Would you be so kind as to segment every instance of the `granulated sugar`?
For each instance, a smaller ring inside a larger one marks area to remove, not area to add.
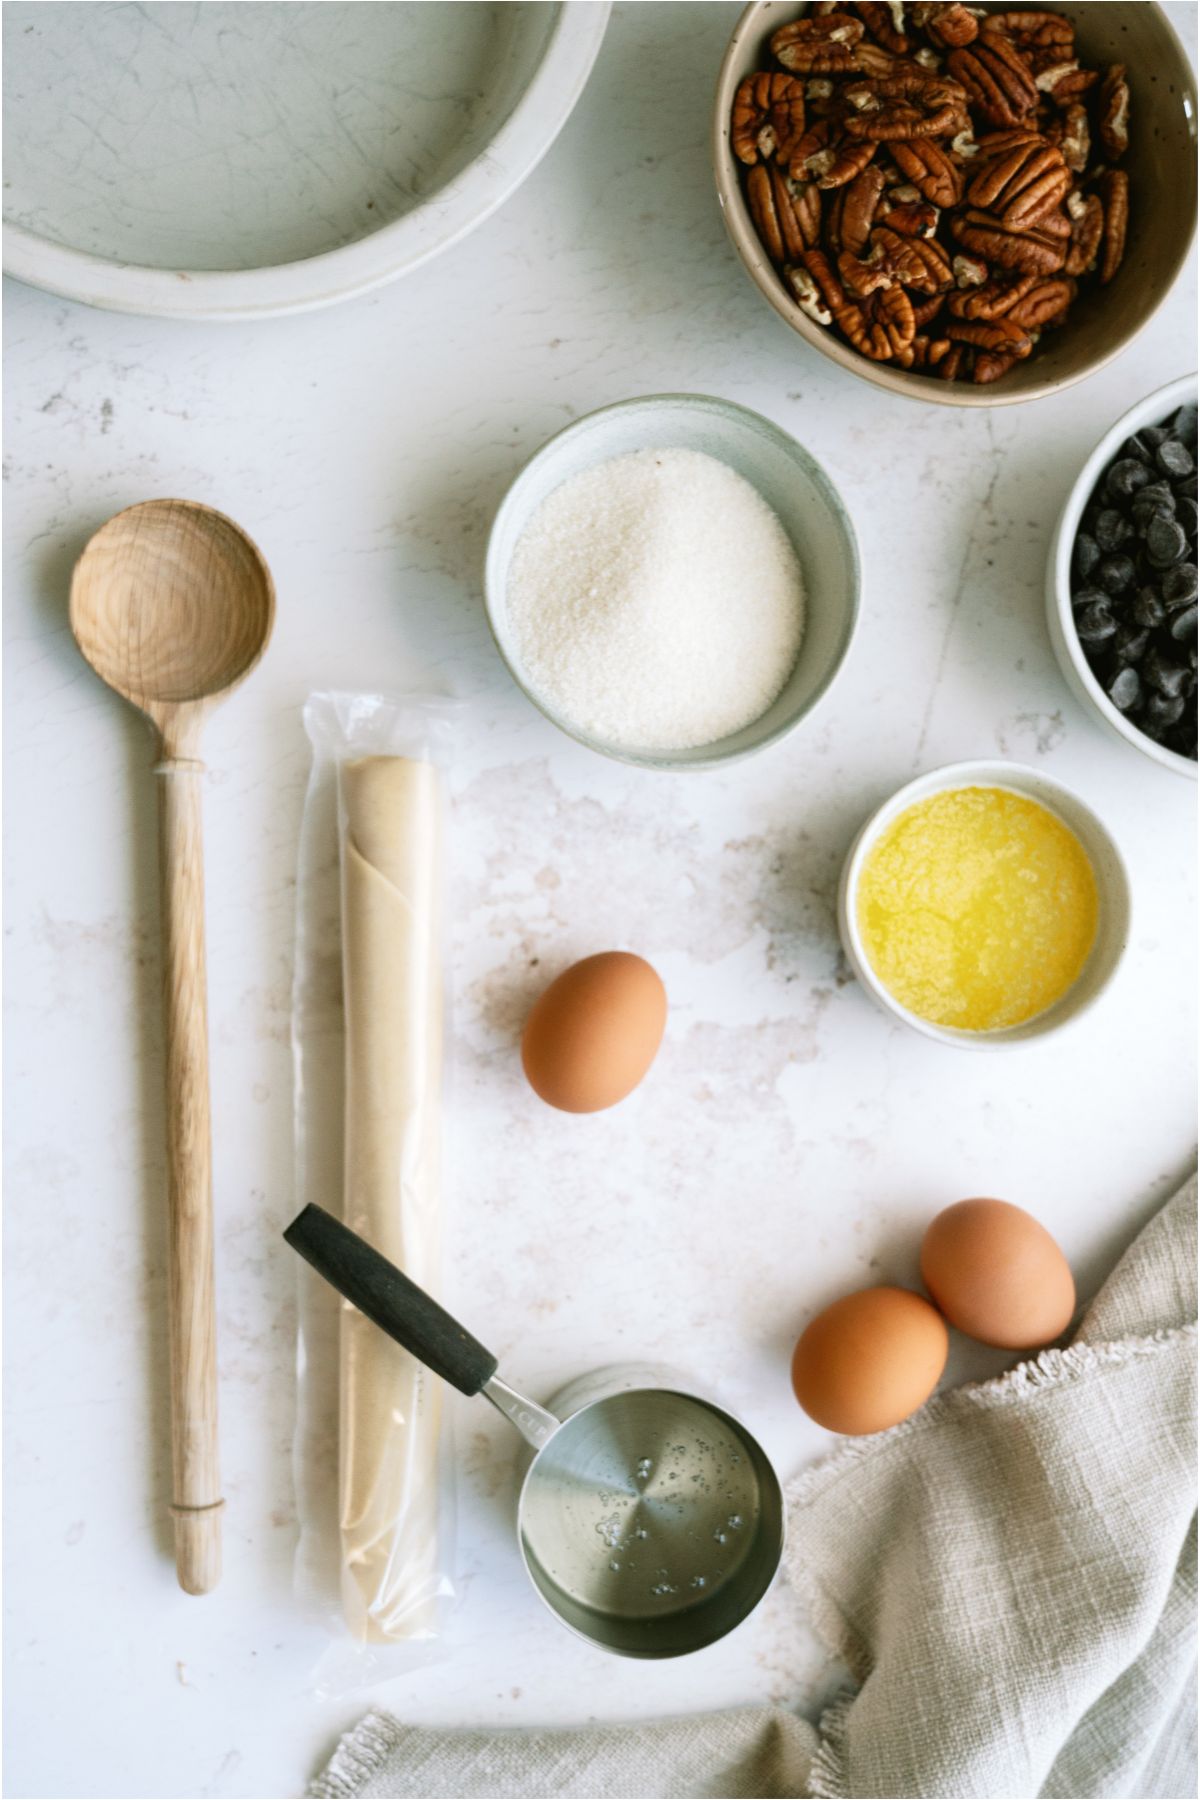
[[[755,721],[778,696],[795,663],[804,629],[803,583],[795,552],[778,518],[752,485],[726,465],[698,451],[674,448],[642,450],[612,458],[562,483],[538,508],[516,546],[507,579],[507,602],[523,675],[541,700],[580,730],[617,748],[666,752],[706,745]]]

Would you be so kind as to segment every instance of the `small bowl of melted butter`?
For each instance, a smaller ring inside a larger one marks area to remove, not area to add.
[[[906,785],[868,819],[854,841],[844,867],[837,903],[842,947],[862,987],[883,1010],[930,1038],[962,1048],[993,1049],[1028,1043],[1080,1016],[1110,984],[1130,936],[1131,898],[1127,868],[1112,835],[1092,810],[1071,790],[1037,770],[1000,761],[949,764]]]

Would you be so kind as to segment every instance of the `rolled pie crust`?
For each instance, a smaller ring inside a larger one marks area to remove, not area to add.
[[[399,757],[367,757],[339,767],[345,1051],[345,1222],[423,1287],[437,1289],[440,1252],[439,1125],[442,1059],[440,775],[431,763]],[[354,1637],[379,1644],[431,1633],[438,1585],[438,1443],[441,1408],[440,1382],[347,1302],[341,1314],[339,1499],[343,1609]]]

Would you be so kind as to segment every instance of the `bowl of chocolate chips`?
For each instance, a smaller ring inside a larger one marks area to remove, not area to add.
[[[1187,258],[1196,220],[1196,90],[1188,58],[1161,7],[1150,0],[1091,0],[1040,10],[993,4],[922,4],[915,0],[756,0],[740,16],[721,67],[711,129],[718,200],[735,250],[761,294],[799,337],[844,368],[888,390],[947,404],[977,406],[1023,401],[1056,392],[1104,367],[1147,324]]]
[[[1195,780],[1197,771],[1197,379],[1191,374],[1153,393],[1116,422],[1087,460],[1064,507],[1052,544],[1047,577],[1047,606],[1051,639],[1063,673],[1078,699],[1101,725],[1161,766]]]

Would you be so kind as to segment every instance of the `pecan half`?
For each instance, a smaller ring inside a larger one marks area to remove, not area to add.
[[[911,343],[916,333],[911,303],[904,289],[898,285],[887,286],[858,302],[846,294],[824,253],[818,249],[806,252],[805,262],[836,322],[853,347],[873,360],[889,361]]]
[[[920,51],[913,58],[897,57],[876,43],[865,40],[857,47],[856,53],[859,73],[872,78],[885,78],[902,75],[927,77],[935,72],[924,59],[933,53]],[[940,66],[940,58],[935,60]]]
[[[962,177],[959,169],[942,145],[928,138],[889,142],[890,154],[904,177],[915,186],[924,199],[941,208],[953,207],[962,196]]]
[[[1002,146],[997,154],[989,151],[989,139],[980,140],[980,166],[967,191],[969,200],[976,206],[999,214],[1005,225],[1020,227],[1038,222],[1057,207],[1072,186],[1072,176],[1060,152],[1039,137],[1013,133],[1000,137],[1019,136],[1025,139],[1012,147]]]
[[[894,196],[909,190],[893,188],[882,200],[877,210],[880,221],[904,236],[925,239],[935,236],[940,218],[940,211],[936,206],[919,198],[899,200]]]
[[[945,296],[939,293],[925,298],[913,299],[914,322],[918,333],[924,331],[941,313],[945,304]]]
[[[844,119],[847,135],[859,139],[908,141],[929,136],[944,136],[955,130],[965,117],[965,93],[958,83],[922,73],[915,75],[901,75],[852,83],[843,92],[850,111]]]
[[[815,246],[819,242],[822,222],[822,197],[816,183],[796,180],[789,175],[786,182],[797,224],[806,248]]]
[[[1086,196],[1072,195],[1068,205],[1070,211],[1072,201],[1078,199],[1080,203],[1072,222],[1071,240],[1063,266],[1064,272],[1068,277],[1077,278],[1091,271],[1096,265],[1104,229],[1104,207],[1098,195],[1093,194]]]
[[[896,276],[881,248],[877,246],[868,258],[862,259],[844,250],[838,255],[836,263],[838,277],[848,293],[858,300],[895,284]]]
[[[1058,12],[1015,9],[988,13],[984,28],[1009,38],[1024,51],[1052,47],[1074,49],[1074,29],[1070,21]]]
[[[861,303],[846,307],[835,313],[836,322],[854,347],[873,360],[890,360],[910,344],[916,334],[911,303],[903,287],[894,285],[880,290]]]
[[[1045,140],[1036,123],[1030,121],[1011,128],[990,131],[979,138],[974,146],[973,155],[983,161],[991,160],[1018,148],[1038,144]]]
[[[806,80],[804,91],[806,111],[809,118],[818,119],[836,116],[840,116],[841,103],[832,80],[824,76]]]
[[[970,344],[982,350],[1003,352],[1019,358],[1027,357],[1032,349],[1032,340],[1027,331],[1009,318],[969,321],[951,318],[945,328],[946,334],[952,341]]]
[[[738,159],[748,165],[777,156],[786,163],[805,128],[805,102],[803,84],[791,75],[761,73],[745,78],[737,89],[731,113],[731,146]]]
[[[795,147],[790,161],[789,172],[795,178],[815,181],[818,187],[824,190],[837,188],[853,180],[872,160],[876,147],[874,142],[851,142],[843,138],[838,120],[822,120],[808,131]]]
[[[951,219],[950,228],[957,240],[968,250],[1002,268],[1042,274],[1055,274],[1062,267],[1066,256],[1067,243],[1045,220],[1036,226],[1020,229],[1007,226],[993,215],[969,207]]]
[[[871,239],[872,251],[882,256],[898,281],[904,286],[924,295],[943,293],[953,286],[954,278],[949,257],[938,243],[927,240],[906,238],[884,225],[873,231]]]
[[[837,190],[829,215],[828,228],[830,239],[835,249],[860,256],[868,241],[885,180],[883,169],[878,163],[872,163],[852,181]]]
[[[785,268],[785,279],[800,309],[815,322],[827,328],[833,323],[833,315],[813,277],[802,264]]]
[[[1016,126],[1037,105],[1038,93],[1028,65],[1008,39],[988,29],[989,20],[977,39],[969,45],[952,51],[948,59],[949,72],[962,86],[987,119],[997,126]]]
[[[1106,155],[1113,161],[1118,160],[1128,148],[1129,91],[1124,65],[1113,65],[1107,72],[1097,100],[1098,118],[1098,134]]]
[[[1081,72],[1080,66],[1074,57],[1066,58],[1054,51],[1036,53],[1029,59],[1038,93],[1058,100],[1064,93],[1074,93],[1078,85],[1077,79]]]
[[[760,164],[751,170],[747,183],[747,200],[758,234],[770,258],[778,264],[798,260],[813,239],[806,236],[790,189],[792,185],[777,165]]]
[[[924,29],[933,41],[947,48],[958,48],[972,42],[978,34],[979,27],[977,18],[967,6],[955,0],[949,4],[934,4],[925,9]]]
[[[949,339],[918,331],[910,345],[896,355],[895,362],[902,368],[924,372],[935,368],[951,351],[952,345]]]
[[[814,74],[831,73],[857,69],[856,47],[864,35],[864,27],[861,21],[841,12],[834,11],[822,16],[802,18],[777,30],[770,39],[770,51],[786,69],[797,73]]]
[[[941,379],[952,381],[969,373],[971,353],[970,347],[961,343],[951,343],[951,347],[937,367],[936,374]]]
[[[911,42],[894,15],[897,11],[903,18],[903,7],[894,8],[884,0],[854,0],[853,9],[856,15],[862,19],[867,31],[875,41],[894,56],[907,56],[912,48]]]
[[[1006,313],[1008,320],[1030,332],[1039,332],[1061,321],[1076,295],[1076,285],[1071,279],[1052,278],[1038,281]]]
[[[1062,69],[1045,90],[1057,107],[1064,108],[1078,101],[1099,79],[1098,71],[1075,67]]]
[[[1128,177],[1123,170],[1106,170],[1097,183],[1097,190],[1104,209],[1104,234],[1099,270],[1100,285],[1106,285],[1113,279],[1123,259],[1128,221]]]
[[[972,379],[975,384],[990,384],[1008,372],[1019,358],[1011,352],[992,350],[981,350],[976,354],[972,369]]]
[[[1080,102],[1072,102],[1058,119],[1046,127],[1047,140],[1057,145],[1068,168],[1078,174],[1085,170],[1090,157],[1091,141],[1087,110]]]
[[[858,72],[870,76],[885,76],[893,72],[897,66],[897,59],[880,45],[865,40],[856,47],[856,68]]]
[[[982,286],[988,281],[989,273],[987,263],[980,258],[960,253],[952,257],[952,268],[958,289],[967,289]]]
[[[952,316],[967,320],[990,320],[1004,316],[1031,292],[1041,278],[1035,274],[995,277],[977,285],[963,286],[946,298],[946,308]]]

